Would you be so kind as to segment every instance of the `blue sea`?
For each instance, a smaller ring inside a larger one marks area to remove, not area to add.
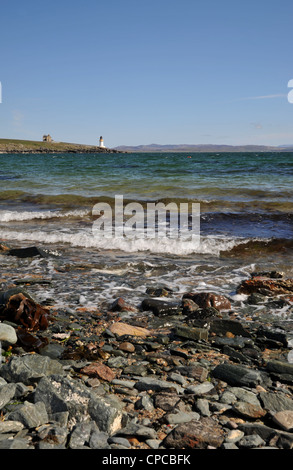
[[[26,246],[35,245],[57,250],[76,260],[91,260],[104,281],[103,272],[107,279],[109,292],[117,294],[122,277],[126,293],[143,289],[146,283],[154,285],[161,284],[180,291],[192,287],[203,290],[214,288],[228,294],[233,292],[237,283],[255,269],[278,269],[291,276],[293,268],[293,154],[288,152],[270,153],[127,153],[10,155],[0,154],[0,240],[4,240],[12,246]],[[138,203],[145,208],[151,203],[197,204],[200,209],[200,243],[193,244],[184,239],[160,238],[150,239],[138,236],[131,239],[98,237],[93,235],[93,207],[102,202],[115,209],[115,196],[123,197],[124,204]],[[111,274],[119,277],[114,283],[108,281]]]

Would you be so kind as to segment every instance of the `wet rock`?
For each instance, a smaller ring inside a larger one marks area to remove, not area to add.
[[[205,417],[197,421],[193,421],[176,426],[167,436],[163,441],[163,446],[167,448],[182,449],[196,449],[194,448],[204,449],[210,446],[217,448],[221,447],[224,440],[224,432],[221,426],[213,418]]]
[[[187,298],[192,300],[201,308],[207,308],[212,307],[219,311],[222,310],[227,310],[231,309],[231,304],[228,298],[225,297],[225,296],[207,292],[208,293],[187,293],[183,295],[183,299]]]
[[[179,304],[176,302],[170,302],[154,299],[144,299],[141,305],[141,309],[144,311],[151,311],[154,315],[158,316],[171,315],[181,314],[181,310]]]
[[[149,287],[146,289],[146,293],[151,296],[156,297],[168,297],[172,291],[170,288],[165,287],[159,288],[161,287]]]
[[[121,297],[117,299],[110,305],[110,306],[109,310],[114,312],[131,311],[136,311],[136,309],[130,305]]]
[[[251,279],[245,280],[237,287],[237,294],[245,294],[258,293],[266,296],[285,295],[292,295],[293,291],[293,279],[269,279],[260,277],[256,277]]]
[[[207,340],[208,338],[208,333],[209,335],[208,329],[204,328],[198,328],[194,327],[194,328],[182,326],[179,326],[175,328],[175,334],[180,337],[193,340]]]
[[[247,338],[251,337],[251,335],[247,329],[243,327],[242,323],[236,320],[227,319],[223,319],[217,318],[219,319],[213,319],[210,323],[210,333],[214,333],[217,335],[226,335],[227,332],[231,333],[236,336],[241,336],[245,338]]]
[[[39,256],[43,258],[46,258],[50,256],[58,256],[58,254],[49,250],[43,249],[38,247],[32,246],[33,247],[22,248],[18,248],[10,249],[7,253],[7,255],[14,256],[20,258],[29,258],[37,256]]]

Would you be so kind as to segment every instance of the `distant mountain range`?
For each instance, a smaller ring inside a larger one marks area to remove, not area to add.
[[[224,152],[276,152],[289,151],[293,150],[293,146],[286,145],[277,147],[272,146],[254,145],[242,145],[240,146],[208,144],[196,145],[183,144],[179,145],[172,145],[168,144],[164,145],[156,144],[149,144],[151,145],[128,146],[121,146],[115,147],[115,150],[126,152],[146,152],[144,153],[153,152],[215,152],[219,153]]]

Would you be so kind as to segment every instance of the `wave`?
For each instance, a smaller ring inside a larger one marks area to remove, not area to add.
[[[0,223],[6,222],[17,221],[28,221],[37,219],[41,220],[59,218],[70,218],[83,217],[90,213],[86,210],[59,211],[6,211],[2,210],[0,213]]]
[[[140,238],[135,239],[123,238],[108,238],[95,236],[89,231],[80,232],[76,233],[57,231],[48,232],[44,231],[18,231],[0,230],[0,239],[13,241],[29,241],[34,243],[38,243],[59,245],[68,245],[85,249],[111,250],[127,252],[127,253],[148,252],[160,254],[167,254],[179,256],[184,256],[193,254],[218,256],[237,255],[245,254],[248,251],[252,253],[256,249],[258,250],[270,247],[271,251],[280,251],[280,245],[293,249],[293,241],[267,241],[209,236],[203,236],[197,241],[163,238],[156,239]]]

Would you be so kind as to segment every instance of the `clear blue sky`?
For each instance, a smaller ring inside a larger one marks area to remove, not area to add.
[[[43,134],[50,133],[55,140],[95,145],[102,134],[106,146],[150,144],[206,144],[266,144],[270,145],[293,144],[293,105],[288,102],[288,81],[293,78],[293,0],[147,0],[52,0],[48,2],[37,0],[11,0],[0,4],[0,81],[2,85],[2,102],[0,106],[0,137],[41,140]]]

